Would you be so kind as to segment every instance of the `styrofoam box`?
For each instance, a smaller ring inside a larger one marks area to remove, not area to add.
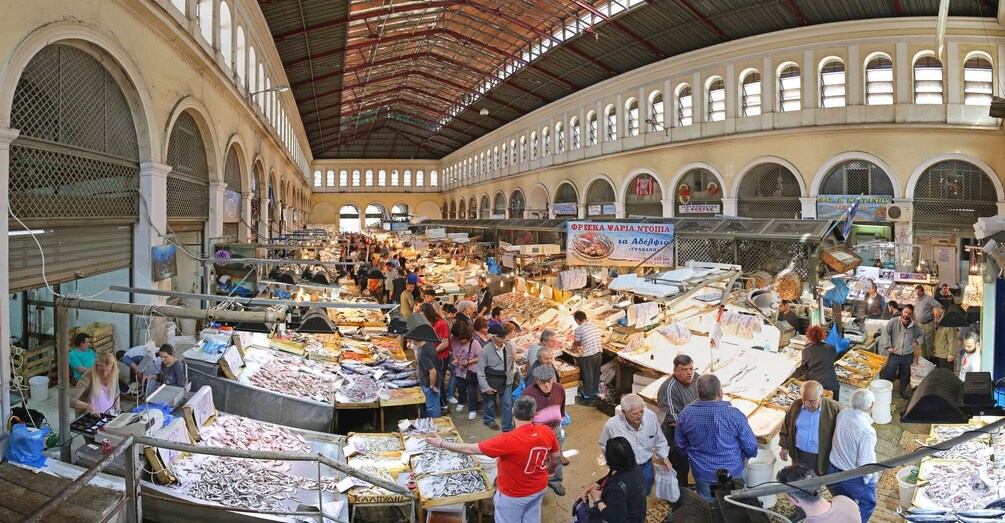
[[[572,386],[564,386],[565,391],[566,395],[566,406],[575,404],[575,400],[578,394],[579,383],[577,380],[576,385]]]
[[[466,523],[466,512],[464,503],[426,508],[426,517],[425,521],[428,523]]]

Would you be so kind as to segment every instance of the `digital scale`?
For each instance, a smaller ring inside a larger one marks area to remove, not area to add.
[[[140,436],[151,437],[162,428],[164,421],[164,415],[162,411],[153,408],[137,413],[124,413],[104,425],[99,432],[102,437],[109,440],[112,445],[116,445],[125,438],[131,436]]]
[[[147,403],[163,403],[177,408],[183,401],[188,385],[184,388],[164,384],[158,387],[147,399]]]

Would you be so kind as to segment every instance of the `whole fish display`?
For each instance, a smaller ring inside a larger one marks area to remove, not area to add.
[[[388,452],[395,452],[404,450],[402,442],[400,438],[396,436],[392,436],[372,434],[354,434],[348,438],[348,443],[354,445],[361,453],[368,454]]]
[[[998,486],[1005,473],[997,469],[992,463],[951,462],[934,464],[925,471],[925,477],[931,481],[926,485],[918,487],[931,503],[937,506],[963,511],[982,508],[1000,497]]]
[[[180,484],[173,487],[177,491],[208,502],[230,507],[274,511],[288,509],[283,503],[288,500],[299,501],[296,495],[298,489],[317,490],[318,481],[286,474],[290,466],[285,462],[256,460],[210,456],[196,456],[176,462],[175,468]],[[335,492],[336,478],[323,478],[322,483],[324,491]]]
[[[957,445],[949,449],[937,453],[932,456],[935,458],[957,460],[964,460],[982,462],[986,462],[991,454],[991,448],[986,444],[980,441],[975,441],[971,441]]]
[[[482,477],[477,471],[470,471],[420,477],[417,481],[418,488],[424,498],[432,499],[470,494],[484,491],[489,488]]]
[[[213,423],[200,429],[202,443],[207,446],[262,451],[270,451],[304,453],[312,451],[310,445],[301,437],[286,428],[249,419],[235,416],[220,414]]]
[[[338,388],[336,396],[340,401],[344,400],[349,403],[363,403],[376,401],[379,394],[379,387],[376,380],[369,376],[359,375],[346,376],[343,386]]]
[[[331,373],[331,367],[299,358],[275,357],[246,378],[250,383],[267,390],[298,397],[309,398],[323,402],[329,402],[333,388],[334,374]]]
[[[474,462],[471,456],[454,452],[440,448],[426,446],[422,453],[413,455],[411,463],[413,471],[418,475],[425,474],[457,471],[470,469],[474,467]],[[444,438],[444,441],[456,441],[456,438]]]

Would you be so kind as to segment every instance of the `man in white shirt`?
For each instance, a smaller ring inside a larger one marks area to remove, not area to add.
[[[858,389],[852,394],[851,407],[844,409],[837,415],[830,457],[829,474],[853,469],[877,461],[875,449],[877,441],[877,437],[871,414],[875,399],[870,389]],[[858,503],[862,521],[868,521],[876,506],[876,490],[878,479],[878,473],[872,473],[862,477],[853,478],[829,486],[832,495],[849,497]]]
[[[610,418],[605,424],[599,440],[602,455],[605,451],[606,443],[612,438],[620,436],[625,438],[632,446],[636,461],[642,472],[645,483],[647,497],[654,483],[653,459],[662,460],[662,465],[673,471],[672,466],[668,458],[669,446],[655,413],[646,407],[641,397],[636,394],[629,394],[622,397],[621,404],[621,415]]]

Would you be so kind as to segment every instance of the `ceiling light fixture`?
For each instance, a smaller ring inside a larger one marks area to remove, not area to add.
[[[482,108],[479,112],[479,114],[483,117],[487,117],[490,113],[490,111],[486,108]]]

